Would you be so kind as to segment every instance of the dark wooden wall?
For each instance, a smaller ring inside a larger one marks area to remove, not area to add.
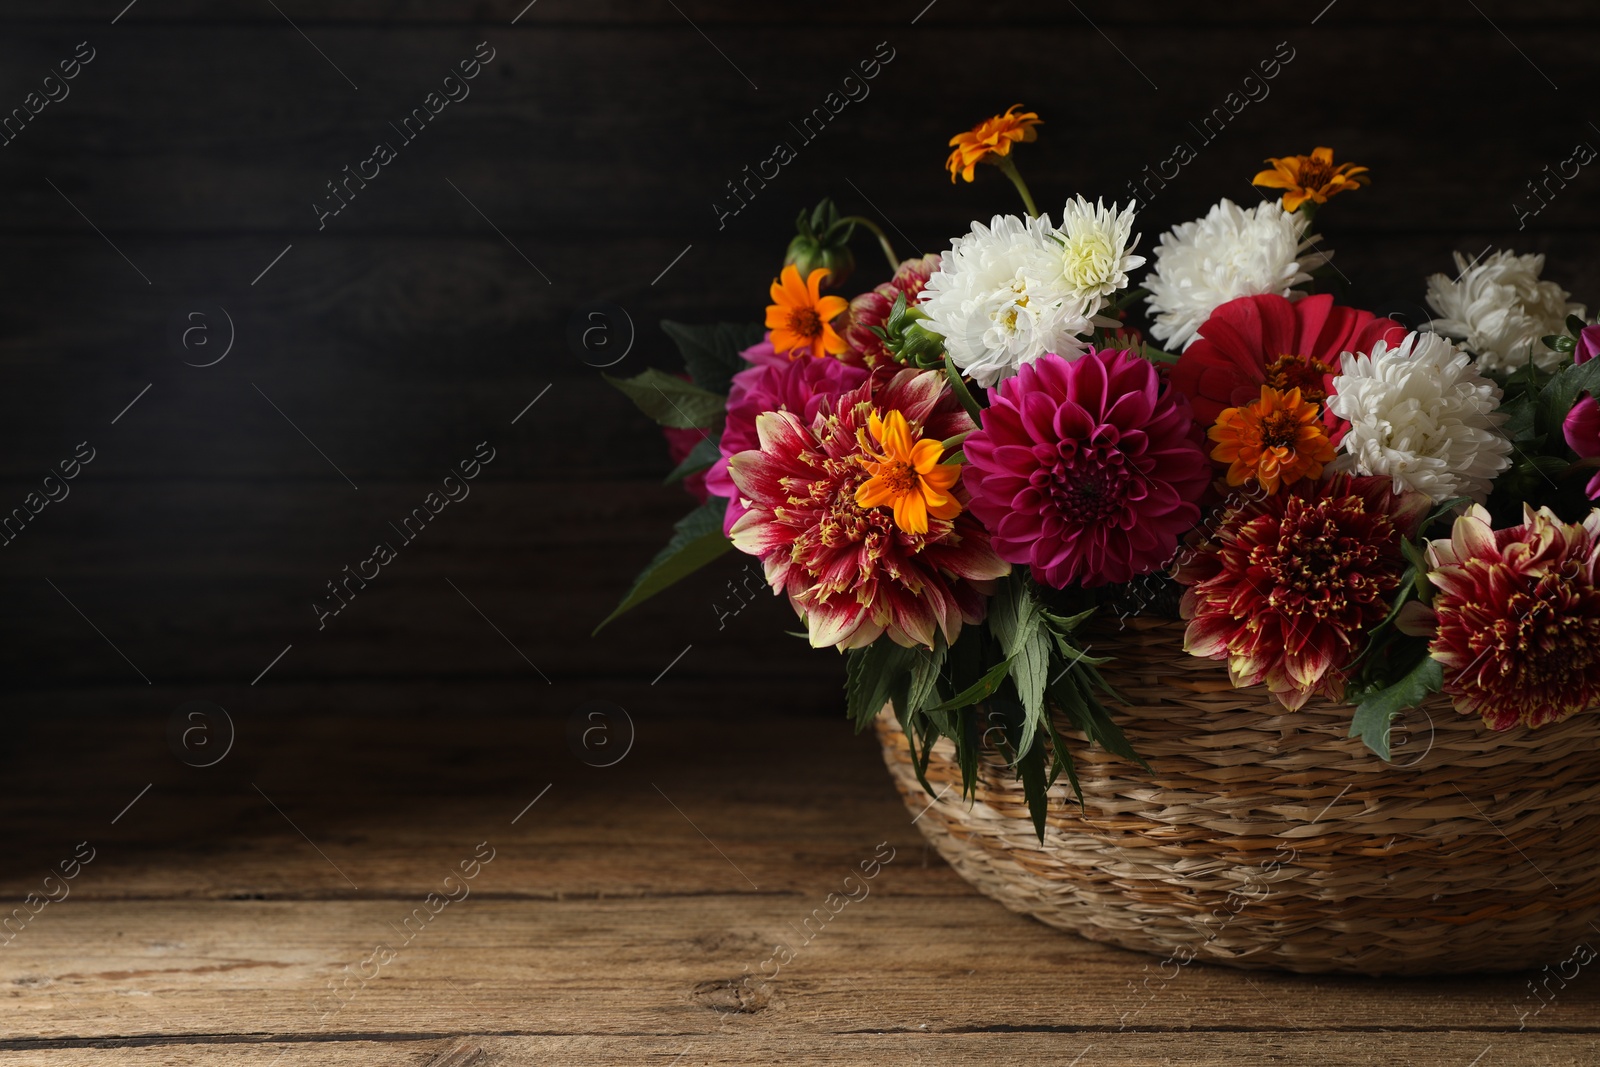
[[[567,342],[568,320],[590,300],[622,306],[638,334],[618,372],[672,361],[656,320],[759,317],[796,210],[830,193],[850,210],[884,211],[905,252],[939,250],[973,218],[1014,209],[1010,188],[991,171],[975,186],[952,187],[941,167],[949,134],[1018,100],[1044,115],[1040,139],[1018,157],[1044,207],[1076,192],[1125,198],[1125,182],[1187,140],[1199,154],[1142,214],[1143,247],[1223,194],[1247,203],[1261,158],[1326,145],[1373,168],[1374,185],[1327,208],[1321,225],[1359,304],[1417,317],[1425,274],[1493,243],[1549,253],[1548,272],[1592,305],[1600,301],[1595,163],[1518,232],[1514,200],[1583,141],[1600,146],[1594,84],[1600,15],[1578,0],[1296,4],[906,2],[758,4],[742,0],[538,0],[511,26],[526,0],[151,0],[7,1],[0,16],[0,110],[15,107],[86,40],[96,56],[0,153],[0,512],[15,507],[85,440],[97,458],[0,553],[0,693],[13,717],[113,711],[162,721],[184,699],[216,700],[238,718],[290,707],[388,714],[490,710],[560,711],[597,696],[619,701],[638,718],[692,708],[837,712],[838,659],[793,640],[786,608],[759,603],[718,628],[716,596],[745,561],[735,558],[591,639],[589,634],[687,505],[658,481],[667,464],[660,438]],[[497,453],[481,477],[320,632],[311,603],[485,439]],[[481,43],[496,57],[410,145],[390,130]],[[895,56],[814,142],[802,145],[792,128],[884,41]],[[397,142],[398,156],[323,230],[311,205],[379,140]],[[1295,56],[1210,144],[1191,129],[1283,43]],[[721,229],[713,203],[782,139],[799,157]],[[172,343],[173,322],[203,311],[215,347],[186,352]],[[233,351],[209,368],[227,329],[218,307],[233,320]],[[876,280],[875,252],[861,245],[862,283]]]

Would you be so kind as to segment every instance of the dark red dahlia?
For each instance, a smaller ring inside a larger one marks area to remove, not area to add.
[[[962,626],[983,621],[992,581],[1011,570],[991,549],[987,532],[968,511],[948,519],[929,513],[923,534],[900,529],[889,506],[862,507],[857,490],[873,475],[864,459],[874,458],[869,437],[873,417],[897,412],[905,419],[908,438],[941,441],[973,429],[971,420],[952,397],[941,372],[907,370],[879,375],[838,397],[823,399],[809,422],[794,410],[771,411],[758,417],[759,448],[741,452],[730,459],[729,473],[748,509],[731,528],[734,547],[761,558],[769,585],[785,594],[807,625],[812,646],[863,647],[885,634],[899,645],[931,647],[939,634],[953,644]]]
[[[1450,538],[1433,541],[1429,548],[1430,578],[1438,590],[1431,605],[1435,630],[1430,652],[1445,667],[1444,689],[1460,712],[1479,714],[1492,729],[1503,730],[1519,724],[1535,728],[1600,704],[1600,591],[1597,587],[1597,564],[1600,560],[1600,510],[1594,510],[1583,525],[1562,523],[1550,510],[1525,507],[1525,524],[1507,530],[1492,530],[1488,512],[1478,505],[1456,519]]]
[[[1313,693],[1340,700],[1344,689],[1343,672],[1366,642],[1366,630],[1385,618],[1406,567],[1399,539],[1415,537],[1432,501],[1420,492],[1393,493],[1392,478],[1340,476],[1324,481],[1303,480],[1275,494],[1238,503],[1225,510],[1213,534],[1201,540],[1178,568],[1176,580],[1188,586],[1179,609],[1188,622],[1184,648],[1200,658],[1227,659],[1231,681],[1238,687],[1264,683],[1287,710],[1298,710]]]
[[[919,295],[931,274],[939,268],[940,255],[931,254],[918,259],[906,260],[900,264],[891,280],[855,297],[846,313],[841,334],[850,350],[843,358],[859,361],[870,367],[892,361],[892,356],[872,328],[885,326],[899,295],[904,295],[909,306],[916,306]]]
[[[1034,577],[1056,588],[1119,583],[1164,567],[1199,516],[1197,501],[1206,488],[1212,471],[1195,437],[1187,401],[1163,382],[1152,363],[1122,350],[1089,351],[1073,362],[1051,353],[1021,367],[1018,374],[990,392],[991,406],[981,413],[982,429],[965,440],[971,511],[984,523],[1001,558],[1031,566]]]
[[[1217,307],[1199,330],[1197,339],[1185,349],[1171,372],[1172,383],[1190,398],[1196,419],[1204,428],[1213,424],[1224,409],[1245,406],[1258,397],[1262,384],[1284,392],[1299,387],[1303,399],[1321,403],[1331,391],[1332,378],[1340,372],[1340,355],[1345,352],[1369,352],[1376,339],[1397,345],[1407,331],[1398,322],[1368,312],[1334,305],[1331,294],[1309,296],[1294,302],[1280,296],[1269,294],[1239,298]]]

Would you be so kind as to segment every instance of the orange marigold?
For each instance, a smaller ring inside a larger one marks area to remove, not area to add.
[[[840,296],[820,296],[820,286],[828,271],[823,268],[812,270],[806,280],[802,281],[797,267],[791,264],[784,267],[780,278],[772,283],[769,294],[774,303],[767,308],[765,324],[771,332],[770,342],[778,353],[787,353],[792,358],[805,354],[818,358],[827,354],[840,355],[849,347],[830,322],[848,309],[849,302]]]
[[[1334,164],[1332,148],[1318,146],[1310,156],[1300,155],[1265,160],[1273,169],[1260,171],[1251,181],[1255,185],[1283,190],[1282,207],[1292,213],[1308,200],[1319,205],[1334,195],[1369,183],[1368,168],[1350,163]]]
[[[1042,122],[1034,112],[1016,113],[1021,104],[1013,104],[1005,113],[983,121],[969,131],[958,134],[948,142],[954,148],[947,160],[952,182],[959,176],[968,182],[973,182],[976,165],[981,162],[995,162],[995,158],[1009,156],[1012,145],[1017,142],[1033,142],[1037,136],[1034,127]]]
[[[1298,387],[1284,392],[1262,384],[1258,401],[1224,410],[1207,434],[1216,445],[1210,458],[1228,464],[1227,483],[1236,487],[1254,478],[1267,493],[1275,493],[1281,485],[1291,485],[1303,477],[1320,478],[1324,465],[1332,461],[1336,451],[1321,422],[1320,405],[1303,399]]]

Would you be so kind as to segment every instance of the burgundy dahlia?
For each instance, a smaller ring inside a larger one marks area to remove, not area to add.
[[[1162,567],[1172,558],[1180,538],[1200,517],[1197,502],[1211,478],[1210,466],[1196,438],[1187,400],[1162,382],[1153,364],[1122,350],[1089,351],[1073,362],[1051,353],[1021,367],[1018,374],[990,392],[991,406],[981,413],[982,428],[965,441],[966,468],[964,481],[971,495],[970,508],[989,531],[996,553],[1009,562],[1030,565],[1035,578],[1057,588],[1120,583]]]
[[[1492,530],[1487,510],[1475,505],[1456,519],[1449,538],[1432,541],[1428,550],[1431,580],[1438,590],[1431,605],[1435,629],[1430,652],[1444,666],[1444,688],[1459,712],[1479,714],[1492,729],[1503,730],[1519,724],[1538,728],[1600,703],[1600,591],[1597,586],[1597,564],[1600,560],[1600,510],[1594,510],[1582,525],[1562,523],[1547,507],[1536,511],[1525,505],[1525,524],[1505,530]]]
[[[729,459],[737,453],[760,447],[755,421],[764,412],[785,410],[794,412],[808,425],[824,400],[831,400],[866,381],[867,371],[832,358],[792,358],[776,352],[768,338],[741,353],[753,366],[734,375],[728,397],[725,425],[719,444],[720,457],[706,473],[705,484],[711,493],[730,499],[724,519],[724,533],[728,533],[745,510],[736,485],[728,470]]]
[[[772,411],[758,417],[759,448],[737,453],[730,462],[730,474],[749,508],[732,527],[734,547],[761,558],[769,585],[786,595],[807,626],[813,647],[863,648],[885,634],[898,645],[932,647],[938,634],[952,644],[963,626],[983,620],[993,580],[1011,570],[991,549],[987,532],[967,511],[945,519],[930,511],[922,534],[900,529],[890,507],[861,505],[859,489],[873,476],[864,460],[875,458],[869,438],[873,417],[900,413],[909,439],[941,441],[972,429],[971,420],[952,397],[941,373],[907,370],[879,376],[835,399],[824,400],[809,421],[793,410]]]
[[[904,295],[909,306],[915,306],[919,295],[931,274],[939,268],[940,255],[931,254],[918,259],[906,260],[900,264],[891,280],[857,296],[850,303],[841,332],[849,350],[844,357],[872,367],[891,362],[893,358],[881,339],[873,330],[886,324],[898,297]]]
[[[1399,539],[1415,537],[1432,501],[1421,492],[1393,493],[1392,478],[1338,476],[1326,481],[1303,480],[1273,495],[1253,498],[1227,508],[1212,535],[1198,543],[1177,570],[1176,579],[1187,586],[1179,610],[1188,623],[1184,649],[1197,657],[1228,660],[1230,679],[1236,687],[1263,683],[1287,710],[1298,710],[1313,693],[1340,700],[1344,689],[1344,672],[1365,643],[1367,630],[1385,617],[1407,566]]]

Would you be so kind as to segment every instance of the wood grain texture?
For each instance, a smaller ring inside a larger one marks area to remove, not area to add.
[[[612,769],[584,767],[563,748],[561,717],[391,722],[309,715],[245,722],[236,750],[213,769],[185,768],[163,750],[158,724],[102,720],[94,733],[40,724],[16,736],[6,759],[6,826],[20,827],[0,892],[15,900],[84,837],[97,849],[67,898],[47,906],[0,951],[0,982],[7,1008],[0,1063],[128,1063],[412,1062],[479,1047],[489,1063],[577,1062],[764,1062],[778,1050],[796,1063],[927,1057],[964,1063],[1005,1055],[1087,1063],[1466,1063],[1490,1046],[1498,1063],[1586,1063],[1600,1039],[1600,983],[1586,972],[1537,1001],[1524,974],[1407,981],[1314,978],[1169,965],[1048,930],[979,896],[927,851],[882,769],[874,742],[836,721],[685,717],[672,732],[641,730],[634,752]],[[493,852],[462,898],[400,928],[484,841]],[[383,944],[396,952],[371,978],[328,990]],[[888,857],[862,895],[843,880],[875,855]],[[693,753],[715,753],[721,773],[687,767]],[[108,821],[152,777],[153,787],[113,826]],[[858,895],[824,921],[831,892]],[[787,964],[771,963],[780,942],[794,951]]]

